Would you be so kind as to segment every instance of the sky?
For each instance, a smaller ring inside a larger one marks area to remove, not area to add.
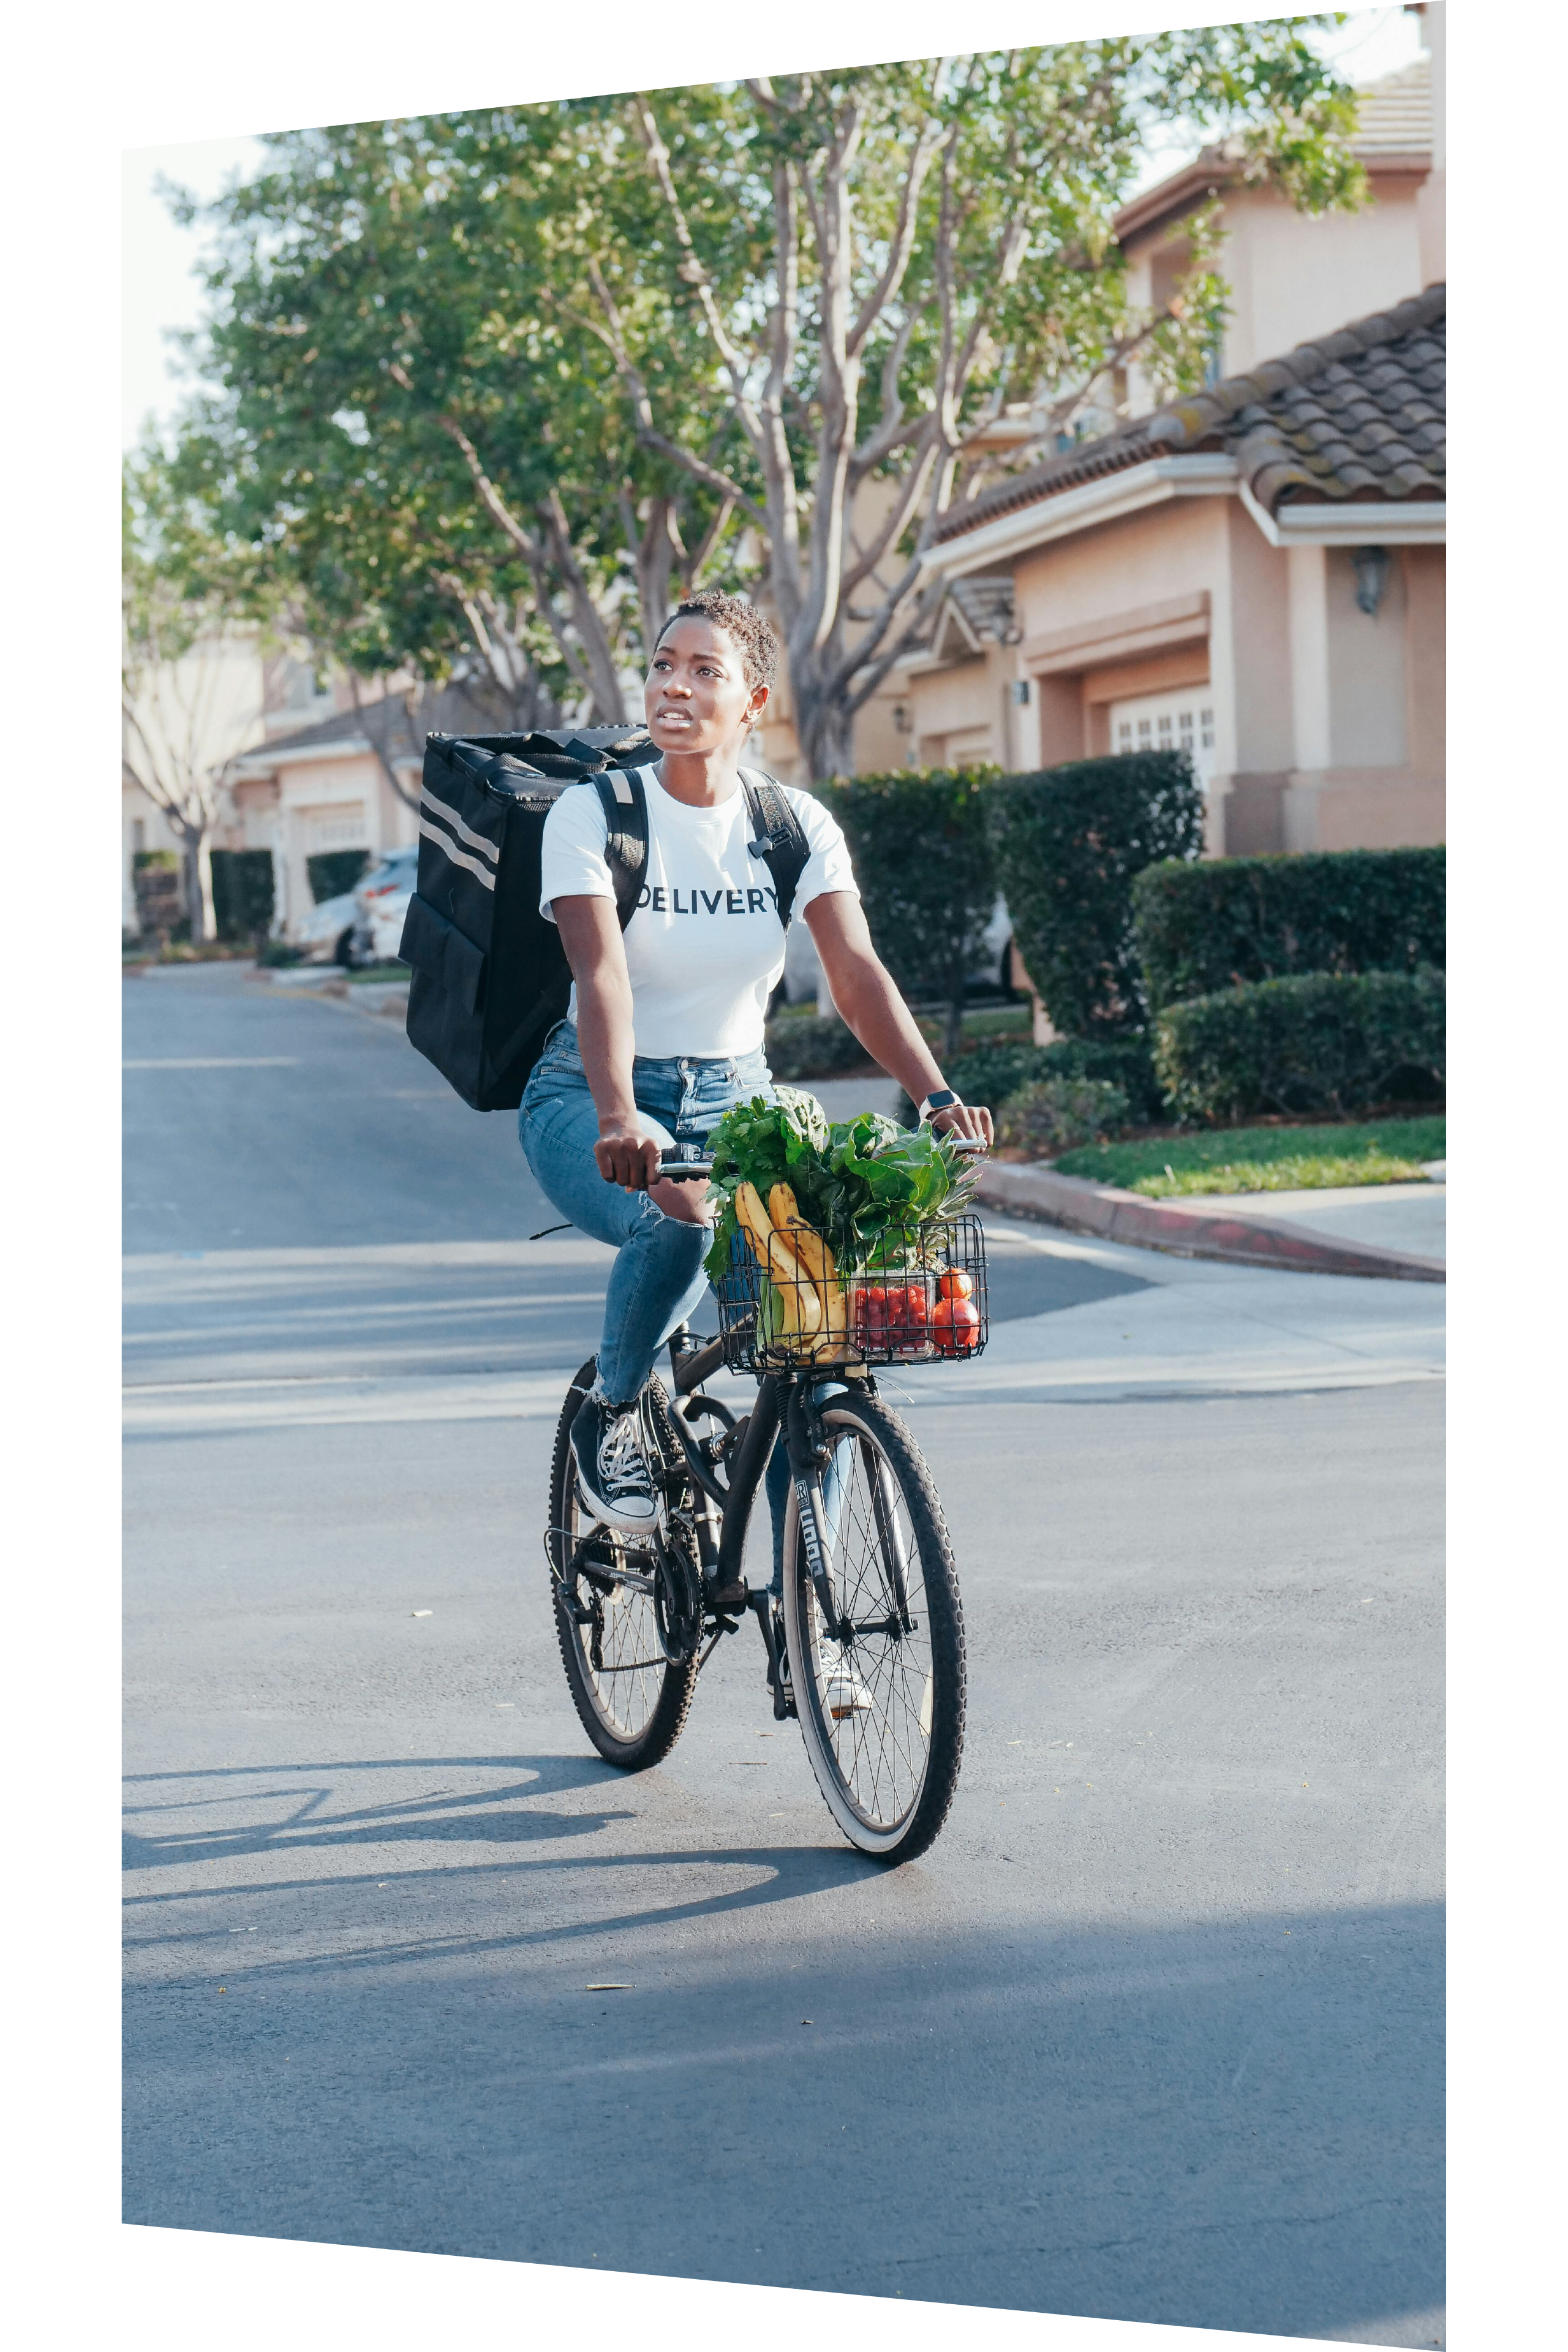
[[[179,227],[155,187],[164,177],[210,200],[233,180],[250,177],[266,155],[259,138],[235,137],[179,145],[128,150],[123,158],[122,443],[128,447],[138,439],[149,416],[164,425],[178,412],[187,393],[179,355],[169,349],[168,331],[199,323],[204,292],[195,273],[205,241],[203,229]],[[1420,48],[1419,21],[1400,5],[1359,12],[1320,44],[1357,83],[1374,80],[1409,62]],[[1174,137],[1147,159],[1142,184],[1152,184],[1190,157],[1194,144]]]

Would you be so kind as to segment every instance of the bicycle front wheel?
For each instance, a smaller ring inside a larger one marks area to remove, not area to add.
[[[597,1526],[581,1500],[569,1436],[572,1419],[595,1379],[595,1360],[588,1360],[571,1385],[558,1426],[550,1481],[550,1520],[546,1541],[551,1568],[553,1612],[563,1666],[576,1710],[592,1743],[607,1761],[626,1769],[647,1769],[668,1754],[683,1728],[695,1690],[697,1660],[672,1661],[664,1650],[655,1602],[655,1555],[649,1546]]]
[[[783,1615],[791,1682],[805,1743],[824,1799],[844,1834],[862,1852],[890,1863],[910,1860],[929,1847],[943,1823],[954,1794],[962,1755],[965,1706],[965,1633],[952,1547],[928,1467],[906,1426],[881,1401],[852,1391],[826,1402],[819,1416],[832,1456],[823,1477],[826,1524],[820,1530],[837,1622],[829,1625],[807,1564],[794,1481],[786,1513]]]

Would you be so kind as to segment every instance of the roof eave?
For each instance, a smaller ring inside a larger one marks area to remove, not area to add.
[[[1009,509],[991,521],[931,546],[920,560],[922,570],[959,578],[992,562],[1180,496],[1233,495],[1239,477],[1236,460],[1220,453],[1187,453],[1152,458]]]
[[[1341,500],[1293,499],[1271,510],[1257,499],[1245,481],[1239,485],[1242,503],[1271,547],[1299,546],[1351,547],[1372,545],[1446,544],[1446,499],[1400,500],[1374,499]]]

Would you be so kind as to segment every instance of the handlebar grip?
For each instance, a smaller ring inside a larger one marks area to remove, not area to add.
[[[658,1168],[659,1180],[691,1181],[705,1180],[711,1176],[713,1165],[712,1158],[693,1159],[679,1154],[661,1154]]]

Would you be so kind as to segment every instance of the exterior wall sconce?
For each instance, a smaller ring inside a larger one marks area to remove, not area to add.
[[[901,701],[894,704],[892,714],[893,722],[896,731],[901,734],[907,734],[911,731],[912,722],[911,714],[907,704]]]
[[[1009,687],[1009,700],[1016,707],[1026,707],[1031,699],[1029,680],[1026,678],[1011,681]]]
[[[1352,551],[1352,562],[1356,582],[1355,601],[1359,608],[1370,617],[1375,617],[1386,585],[1390,561],[1387,549],[1380,546],[1363,546]]]

